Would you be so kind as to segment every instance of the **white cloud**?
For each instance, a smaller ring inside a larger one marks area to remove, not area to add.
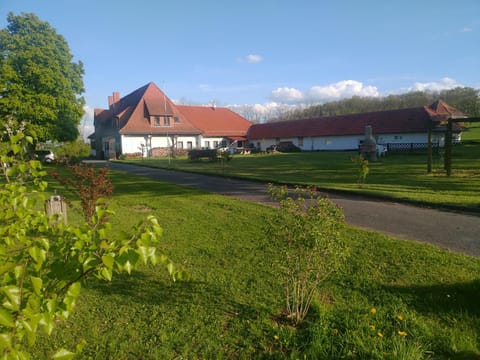
[[[294,88],[283,87],[272,90],[272,98],[277,101],[289,103],[314,102],[322,102],[335,100],[352,97],[352,96],[373,97],[381,96],[378,90],[375,86],[364,86],[364,84],[358,81],[352,80],[345,80],[335,83],[323,86],[313,86],[308,91],[304,92]]]
[[[372,97],[376,97],[380,95],[377,88],[374,86],[364,86],[361,82],[353,80],[345,80],[335,83],[324,86],[313,86],[309,91],[308,97],[312,100],[317,101],[335,100],[344,98],[348,98],[353,96]]]
[[[439,91],[452,89],[457,87],[461,87],[462,85],[452,78],[444,77],[438,81],[428,82],[423,83],[419,82],[416,83],[411,87],[406,90],[410,91]]]
[[[288,102],[286,103],[295,102],[300,102],[304,100],[304,94],[299,90],[294,88],[282,87],[276,89],[272,91],[272,98],[281,102]]]
[[[248,56],[247,54],[246,61],[249,63],[259,63],[263,61],[263,57],[259,55],[255,54],[249,54]]]
[[[252,105],[253,110],[260,113],[265,114],[266,114],[279,107],[281,105],[275,102],[269,102],[267,103],[261,104],[255,103],[257,104]]]
[[[469,27],[464,27],[461,32],[472,32],[473,30],[473,28]]]
[[[87,137],[93,133],[94,131],[94,109],[91,107],[85,104],[84,109],[84,115],[82,118],[78,127],[81,136],[83,137],[84,141],[88,141]]]
[[[255,64],[259,63],[263,61],[263,57],[261,55],[255,54],[250,54],[242,58],[239,58],[238,61],[240,63],[246,63]]]

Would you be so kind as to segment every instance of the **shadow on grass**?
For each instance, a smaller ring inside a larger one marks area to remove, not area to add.
[[[195,190],[165,182],[157,181],[159,182],[152,181],[152,179],[147,177],[130,175],[124,173],[112,172],[110,175],[113,183],[115,195],[133,195],[131,194],[139,195],[164,196],[191,196],[199,194],[200,192]]]
[[[258,318],[259,314],[267,311],[249,305],[233,301],[234,296],[225,292],[221,287],[207,282],[199,281],[175,282],[170,280],[165,275],[165,281],[154,279],[146,273],[140,271],[136,271],[130,275],[122,274],[117,276],[112,281],[107,283],[99,280],[93,280],[88,284],[88,288],[104,296],[111,296],[115,297],[115,303],[122,305],[130,305],[134,303],[145,305],[157,305],[161,304],[170,308],[178,307],[183,308],[187,308],[198,305],[212,313],[221,313],[244,320],[253,320]]]
[[[465,283],[458,283],[441,285],[423,286],[385,286],[383,287],[386,292],[396,294],[408,301],[409,305],[414,308],[419,312],[424,313],[449,313],[454,312],[471,314],[471,316],[480,317],[480,279]],[[477,329],[480,331],[480,321]]]

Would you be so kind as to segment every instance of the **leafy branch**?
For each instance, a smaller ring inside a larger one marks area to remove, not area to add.
[[[50,335],[58,322],[67,319],[73,311],[81,289],[81,283],[91,275],[109,282],[116,274],[125,272],[129,274],[141,264],[163,264],[174,281],[188,279],[187,274],[176,269],[173,263],[165,254],[159,253],[158,246],[163,232],[156,218],[152,216],[134,226],[128,234],[118,236],[113,233],[108,218],[112,213],[100,198],[89,217],[82,226],[70,226],[58,220],[58,216],[49,216],[36,205],[47,198],[45,191],[47,184],[42,178],[45,174],[40,163],[34,160],[24,162],[21,155],[31,139],[20,131],[9,138],[10,147],[3,146],[0,155],[12,165],[5,171],[9,178],[0,184],[0,255],[2,259],[0,266],[0,353],[4,359],[29,359],[29,349],[35,344],[37,333],[42,332]],[[61,348],[53,358],[71,359],[75,353]],[[97,186],[94,181],[88,186]]]

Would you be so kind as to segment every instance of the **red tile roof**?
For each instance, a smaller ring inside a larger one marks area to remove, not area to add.
[[[251,123],[239,115],[226,108],[217,108],[197,106],[177,106],[152,82],[119,99],[108,109],[95,109],[95,129],[112,130],[115,118],[119,119],[120,134],[174,134],[185,135],[189,134],[193,135],[202,134],[206,136],[238,137],[245,136]],[[171,116],[170,126],[152,126],[150,116]]]
[[[218,107],[194,106],[176,106],[194,126],[202,130],[204,136],[205,136],[242,137],[246,136],[248,130],[252,123],[229,109]]]
[[[118,109],[116,109],[117,113],[122,116],[121,121],[122,126],[118,133],[122,134],[165,134],[174,132],[177,134],[199,134],[202,132],[189,122],[176,108],[172,101],[152,82],[145,86],[120,99]],[[156,127],[151,125],[149,116],[156,116],[166,115],[170,115],[178,118],[178,124],[171,119],[171,126],[160,126]]]
[[[433,120],[440,121],[445,121],[451,118],[465,118],[466,116],[465,114],[441,100],[438,100],[430,105],[427,109],[434,112],[432,114]]]
[[[460,116],[460,112],[447,104],[440,102],[436,105],[432,104],[430,107],[412,108],[347,115],[314,118],[271,123],[257,124],[251,126],[248,135],[249,139],[277,138],[300,137],[311,136],[315,137],[324,136],[336,136],[357,135],[364,134],[365,126],[370,125],[374,134],[422,133],[427,132],[430,120],[437,120],[450,117],[454,114]]]

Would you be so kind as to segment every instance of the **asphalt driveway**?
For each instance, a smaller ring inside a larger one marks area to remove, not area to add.
[[[440,247],[475,256],[480,256],[480,216],[419,207],[393,202],[373,200],[364,197],[326,193],[324,194],[344,209],[346,222],[350,225],[382,232],[401,238],[430,243]],[[253,202],[270,205],[274,205],[267,193],[267,184],[256,182],[160,169],[156,169],[120,163],[110,162],[106,164],[113,170],[125,171],[130,173],[180,185],[192,187],[202,190]]]

